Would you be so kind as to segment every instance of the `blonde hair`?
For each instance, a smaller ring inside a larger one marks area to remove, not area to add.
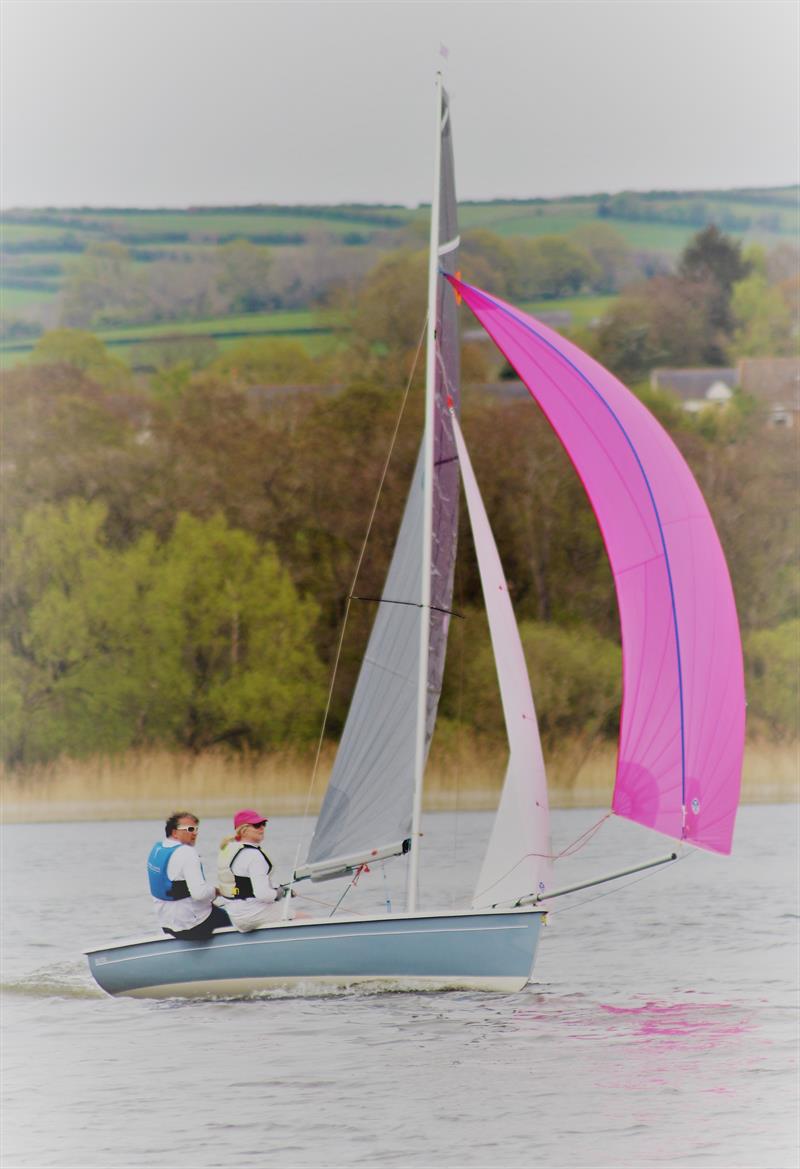
[[[245,823],[239,826],[231,836],[227,836],[221,841],[220,848],[221,849],[225,848],[229,843],[240,840],[244,829],[252,826],[251,824]]]

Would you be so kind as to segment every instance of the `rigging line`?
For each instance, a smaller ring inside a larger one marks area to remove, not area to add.
[[[299,893],[294,896],[304,902],[308,902],[315,905],[320,905],[326,909],[330,909],[334,907],[334,903],[318,898],[312,897],[305,893]]]
[[[558,853],[554,855],[551,859],[556,860],[574,855],[582,849],[610,817],[613,813],[609,811],[602,816],[601,819],[587,829],[568,845]]]
[[[560,859],[573,856],[589,843],[594,834],[599,831],[602,826],[612,813],[608,812],[597,822],[558,853],[550,854],[531,852],[526,853],[521,857],[504,873],[489,885],[475,894],[475,899],[485,896],[494,888],[513,873],[526,859],[533,858],[548,860],[554,862]]]
[[[409,375],[403,396],[380,479],[348,595],[329,688],[303,814],[304,820],[308,817],[311,798],[316,782],[325,732],[330,710],[335,682],[338,670],[351,603],[351,597],[354,591],[364,558],[367,544],[394,449],[428,325],[428,313],[426,313]],[[299,862],[300,843],[298,843],[295,870]]]
[[[356,870],[351,880],[345,888],[329,915],[330,919],[334,916],[350,889],[355,887],[360,877],[364,871],[370,872],[366,865],[360,865]]]

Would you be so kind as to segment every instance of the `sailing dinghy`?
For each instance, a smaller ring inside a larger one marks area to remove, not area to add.
[[[465,282],[457,274],[458,237],[449,100],[437,79],[435,169],[431,222],[424,434],[399,533],[342,738],[308,854],[292,880],[301,895],[305,882],[352,880],[365,865],[405,858],[407,882],[405,912],[288,919],[248,933],[220,929],[207,941],[175,940],[165,935],[87,950],[92,976],[108,994],[147,997],[230,995],[280,987],[310,988],[375,983],[395,988],[461,988],[510,992],[521,989],[531,977],[543,914],[549,899],[582,886],[553,889],[546,778],[529,679],[502,567],[459,423],[457,301],[463,300],[517,371],[560,439],[584,484],[602,532],[616,584],[623,644],[623,700],[613,812],[690,846],[729,853],[740,786],[745,707],[741,647],[731,584],[719,541],[698,486],[669,436],[634,396],[594,360],[537,320]],[[452,600],[460,485],[466,500],[486,606],[509,744],[508,765],[497,815],[469,910],[419,909],[417,899],[423,776],[441,689]],[[673,854],[597,880],[607,880],[675,859]]]

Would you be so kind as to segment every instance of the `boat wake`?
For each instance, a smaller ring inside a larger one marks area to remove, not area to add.
[[[0,981],[0,993],[36,998],[102,999],[106,997],[103,992],[87,979],[85,968],[82,963],[66,962],[38,969],[17,979]]]
[[[421,995],[428,997],[439,996],[443,994],[476,994],[484,992],[465,992],[464,987],[456,984],[431,986],[429,982],[410,983],[404,980],[402,987],[392,980],[371,979],[367,982],[351,985],[322,985],[317,981],[310,980],[306,983],[294,981],[291,986],[264,988],[236,994],[223,994],[193,995],[191,1002],[213,1002],[226,1003],[256,1001],[279,1001],[341,999],[370,999],[392,995],[396,996]],[[177,997],[173,999],[160,999],[161,1002],[185,1003],[187,999]]]

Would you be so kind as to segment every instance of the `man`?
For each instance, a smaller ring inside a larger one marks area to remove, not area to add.
[[[147,861],[147,870],[156,916],[164,932],[176,938],[191,940],[207,940],[214,929],[232,924],[227,913],[212,903],[219,892],[217,888],[206,880],[200,860],[195,849],[199,827],[199,819],[190,812],[175,812],[167,820],[165,826],[165,839],[154,844]]]

